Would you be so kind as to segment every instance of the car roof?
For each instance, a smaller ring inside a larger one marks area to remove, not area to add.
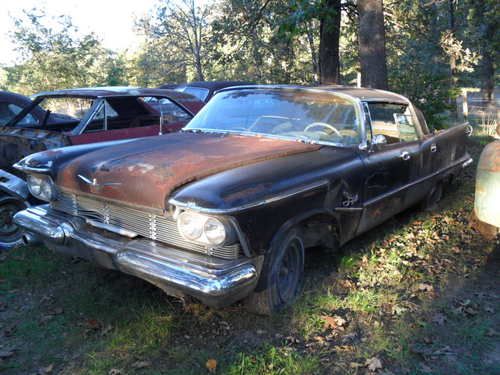
[[[399,94],[392,92],[383,90],[368,88],[337,85],[307,86],[295,85],[246,85],[242,86],[224,88],[219,91],[226,91],[244,89],[250,89],[254,88],[259,89],[277,89],[300,90],[316,90],[339,93],[364,101],[377,102],[377,101],[399,103],[406,104],[410,103],[409,99]]]
[[[0,90],[0,99],[7,100],[11,100],[17,102],[23,102],[27,105],[31,104],[31,101],[29,97],[16,93],[8,91],[4,91]]]
[[[206,88],[212,90],[217,90],[228,87],[237,86],[250,85],[254,85],[254,82],[236,81],[195,81],[178,85],[178,87],[186,86],[191,87],[197,87]]]
[[[112,86],[110,87],[100,87],[78,88],[66,89],[53,91],[41,92],[34,95],[35,98],[43,96],[54,97],[65,96],[98,98],[105,97],[118,97],[129,96],[133,97],[150,96],[160,96],[169,97],[175,100],[184,101],[200,101],[191,95],[173,90],[149,88],[141,88],[122,86]]]

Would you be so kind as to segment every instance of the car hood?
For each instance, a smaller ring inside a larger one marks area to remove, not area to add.
[[[220,172],[250,164],[316,150],[321,146],[289,141],[249,136],[184,133],[175,133],[168,135],[143,139],[91,152],[78,157],[65,164],[57,173],[56,182],[61,188],[75,192],[88,194],[133,205],[158,209],[166,209],[166,200],[175,189],[186,184]]]

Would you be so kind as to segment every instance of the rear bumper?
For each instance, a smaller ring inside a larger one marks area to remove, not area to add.
[[[95,228],[85,223],[82,219],[52,210],[45,205],[27,209],[16,214],[14,221],[28,232],[37,235],[49,248],[62,253],[87,259],[109,269],[116,269],[143,279],[159,287],[169,294],[176,296],[190,295],[211,306],[218,307],[232,303],[246,296],[255,288],[261,263],[261,258],[247,258],[235,260],[224,260],[171,247],[154,241],[141,239],[132,239]]]

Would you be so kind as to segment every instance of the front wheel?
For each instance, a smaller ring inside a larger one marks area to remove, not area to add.
[[[275,244],[266,257],[259,283],[256,289],[245,301],[248,310],[261,315],[270,315],[275,312],[279,311],[293,303],[301,291],[303,283],[304,265],[304,246],[300,231],[296,229],[292,229],[285,233]]]
[[[22,244],[22,230],[14,223],[13,218],[16,213],[26,208],[25,204],[21,199],[6,195],[0,197],[0,250],[8,250]]]

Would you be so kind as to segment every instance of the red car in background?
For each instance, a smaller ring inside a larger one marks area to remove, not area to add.
[[[32,97],[33,101],[6,124],[0,127],[0,249],[8,249],[20,244],[21,233],[12,220],[13,216],[17,211],[37,202],[30,196],[23,176],[13,169],[12,165],[26,156],[36,152],[68,146],[110,141],[113,144],[131,139],[151,136],[178,131],[206,104],[190,94],[171,90],[122,87],[71,89],[40,93]]]

